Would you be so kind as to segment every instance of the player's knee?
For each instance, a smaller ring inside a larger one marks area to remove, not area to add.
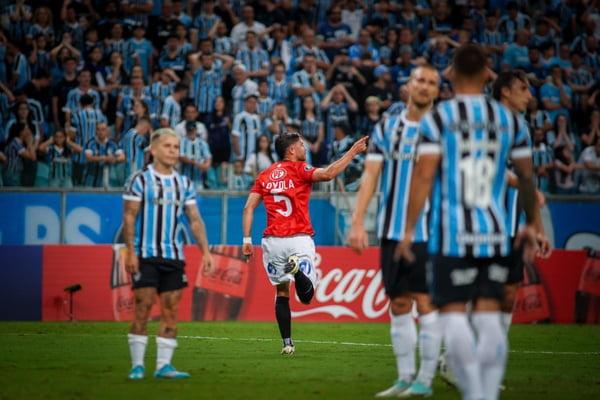
[[[417,312],[421,315],[427,314],[436,310],[436,308],[431,301],[430,297],[426,295],[421,295],[416,298],[416,300]]]
[[[135,300],[136,315],[138,315],[139,314],[142,318],[145,314],[146,316],[146,320],[149,315],[149,314],[152,307],[154,303],[153,299],[145,297],[136,297]]]
[[[412,302],[410,298],[406,296],[399,296],[391,299],[390,304],[390,309],[393,315],[398,315],[405,314],[410,312],[412,307]]]

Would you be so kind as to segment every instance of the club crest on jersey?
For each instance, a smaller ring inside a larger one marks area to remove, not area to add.
[[[279,180],[283,179],[286,175],[288,173],[284,170],[286,169],[279,168],[275,168],[271,173],[270,178],[273,180]]]

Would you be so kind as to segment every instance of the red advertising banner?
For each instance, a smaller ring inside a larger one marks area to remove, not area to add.
[[[130,288],[130,277],[124,270],[120,246],[97,245],[93,246],[44,246],[42,320],[69,320],[67,286],[79,284],[83,289],[74,294],[74,318],[78,320],[130,320],[133,312],[133,294]],[[184,293],[179,316],[181,320],[237,320],[274,321],[274,303],[275,291],[269,282],[262,266],[262,253],[259,247],[249,262],[243,260],[239,246],[215,246],[211,248],[217,268],[212,275],[200,269],[202,255],[195,246],[185,248],[186,260],[186,273],[190,286]],[[567,323],[579,322],[596,323],[600,321],[600,257],[581,251],[556,250],[549,259],[537,261],[535,266],[526,266],[526,279],[518,293],[514,316],[515,323],[544,322]],[[388,301],[383,290],[379,268],[379,250],[371,247],[359,255],[344,247],[317,247],[317,262],[319,281],[313,302],[309,305],[302,305],[294,295],[291,304],[294,320],[314,321],[364,322],[388,320]],[[158,310],[154,309],[152,316],[158,319]]]

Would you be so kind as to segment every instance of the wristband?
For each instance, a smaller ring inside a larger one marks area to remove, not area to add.
[[[243,237],[243,244],[252,244],[252,238],[250,237]]]

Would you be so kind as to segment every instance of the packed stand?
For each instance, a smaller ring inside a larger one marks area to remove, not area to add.
[[[487,48],[491,70],[522,69],[527,73],[533,95],[526,117],[530,125],[538,187],[554,193],[600,193],[600,51],[600,14],[597,0],[502,1],[498,0],[313,1],[168,1],[131,0],[115,1],[2,1],[0,44],[0,161],[4,186],[117,187],[149,161],[148,136],[154,128],[171,127],[181,136],[180,170],[191,178],[199,190],[210,189],[247,190],[256,175],[278,159],[272,146],[277,135],[300,128],[305,141],[308,160],[315,165],[325,165],[343,154],[359,136],[369,135],[382,116],[395,116],[403,110],[407,96],[405,84],[416,64],[429,63],[443,73],[451,61],[454,49],[466,42],[478,42]],[[355,191],[363,166],[359,158],[335,185],[340,190]],[[443,80],[439,101],[453,96],[451,83]]]

